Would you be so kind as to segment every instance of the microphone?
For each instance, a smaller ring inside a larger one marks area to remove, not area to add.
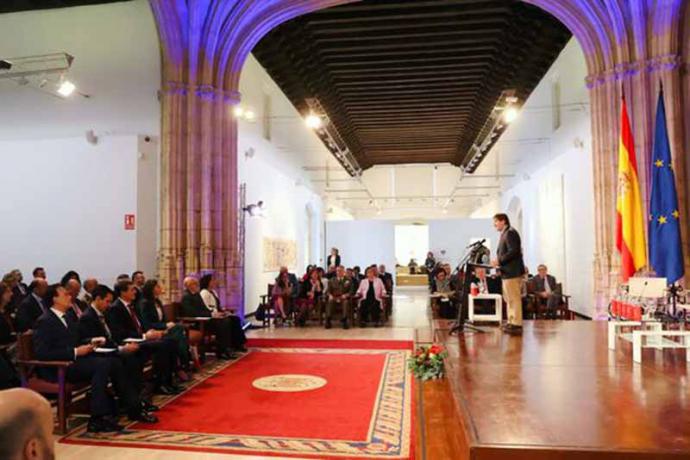
[[[484,245],[482,244],[486,241],[485,237],[484,239],[475,242],[467,246],[466,248],[470,248],[472,247],[479,246]]]

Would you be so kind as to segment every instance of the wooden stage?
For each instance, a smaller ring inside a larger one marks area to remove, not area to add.
[[[632,364],[630,345],[620,340],[616,351],[608,351],[606,322],[580,321],[525,321],[523,337],[511,337],[499,332],[496,327],[486,327],[489,333],[449,337],[443,327],[435,331],[436,337],[447,345],[449,351],[448,368],[449,393],[453,394],[458,412],[448,421],[460,425],[459,435],[447,436],[457,454],[452,457],[476,460],[606,459],[629,460],[690,459],[690,371],[683,350],[643,350],[643,364]]]

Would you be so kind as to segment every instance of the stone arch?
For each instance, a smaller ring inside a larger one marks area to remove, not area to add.
[[[178,295],[181,276],[186,272],[212,268],[226,277],[221,293],[229,305],[238,307],[242,270],[237,255],[237,124],[227,107],[239,101],[239,79],[242,67],[251,49],[269,30],[290,19],[317,10],[359,0],[279,0],[273,1],[239,0],[231,2],[186,2],[163,0],[149,0],[156,19],[163,52],[162,137],[161,247],[159,258],[160,277],[167,284],[170,299]],[[645,165],[651,149],[651,127],[658,83],[662,80],[667,96],[667,110],[672,151],[680,153],[685,146],[684,130],[688,123],[682,110],[690,106],[690,84],[680,69],[687,67],[688,52],[683,50],[683,18],[687,19],[687,2],[602,2],[598,0],[522,0],[549,12],[568,27],[581,45],[587,61],[592,120],[595,210],[595,289],[602,303],[617,281],[618,260],[614,247],[616,169],[621,85],[630,99],[629,109],[634,128],[644,194],[646,189]],[[690,188],[683,155],[675,154],[674,164],[680,184],[679,195],[683,215],[687,214],[686,196]]]

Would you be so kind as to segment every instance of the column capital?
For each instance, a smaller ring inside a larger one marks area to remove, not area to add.
[[[211,85],[195,85],[177,81],[165,81],[160,92],[167,95],[174,95],[187,96],[192,95],[203,100],[214,101],[220,101],[226,104],[235,105],[241,101],[241,92],[234,90],[224,90]]]
[[[609,83],[619,81],[633,76],[642,72],[653,73],[675,70],[681,68],[683,64],[682,56],[676,53],[671,53],[653,57],[651,58],[617,64],[612,68],[599,73],[591,74],[586,77],[586,84],[589,89]]]

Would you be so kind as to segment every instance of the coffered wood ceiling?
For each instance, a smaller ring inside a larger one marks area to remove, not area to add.
[[[513,89],[522,103],[541,79],[572,35],[558,20],[536,7],[514,0],[365,0],[361,2],[326,9],[293,19],[272,30],[253,50],[255,56],[300,112],[306,114],[309,110],[305,99],[313,97],[318,99],[363,169],[377,164],[442,163],[462,164],[475,138],[504,90]]]

